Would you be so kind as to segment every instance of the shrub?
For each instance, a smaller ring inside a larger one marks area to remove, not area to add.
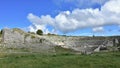
[[[39,29],[40,30],[37,30],[36,34],[41,35],[43,35],[43,31]]]
[[[28,33],[32,34],[36,34],[33,32],[28,31]]]
[[[54,34],[48,33],[47,35],[56,35]]]

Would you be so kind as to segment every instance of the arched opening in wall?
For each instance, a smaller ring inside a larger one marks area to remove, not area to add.
[[[101,46],[100,51],[107,50],[108,50],[107,47],[102,47]]]

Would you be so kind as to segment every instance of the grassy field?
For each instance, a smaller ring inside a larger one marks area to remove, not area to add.
[[[89,55],[76,55],[64,53],[65,54],[49,55],[44,55],[32,53],[26,54],[8,54],[0,53],[0,68],[120,68],[120,52],[110,52],[108,53],[97,53]]]

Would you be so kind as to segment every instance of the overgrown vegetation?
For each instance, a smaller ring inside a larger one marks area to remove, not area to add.
[[[35,35],[31,35],[32,40],[34,37],[35,39]]]
[[[36,34],[41,35],[43,35],[43,31],[40,29],[38,30],[37,30]]]
[[[33,32],[28,31],[28,33],[32,34],[36,34]]]
[[[32,53],[26,54],[28,53],[24,54],[10,54],[0,53],[0,68],[119,68],[120,66],[120,52],[111,52],[107,53],[98,53],[90,55],[72,55],[62,54],[54,56],[55,55],[44,55]]]

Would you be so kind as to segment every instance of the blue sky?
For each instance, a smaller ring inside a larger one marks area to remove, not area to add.
[[[49,33],[64,34],[69,35],[86,36],[98,35],[102,36],[107,35],[107,36],[112,35],[120,35],[120,4],[120,0],[1,0],[0,3],[0,29],[7,27],[10,28],[20,28],[26,31],[29,31],[34,32],[39,29],[41,29],[45,32],[43,33]]]

